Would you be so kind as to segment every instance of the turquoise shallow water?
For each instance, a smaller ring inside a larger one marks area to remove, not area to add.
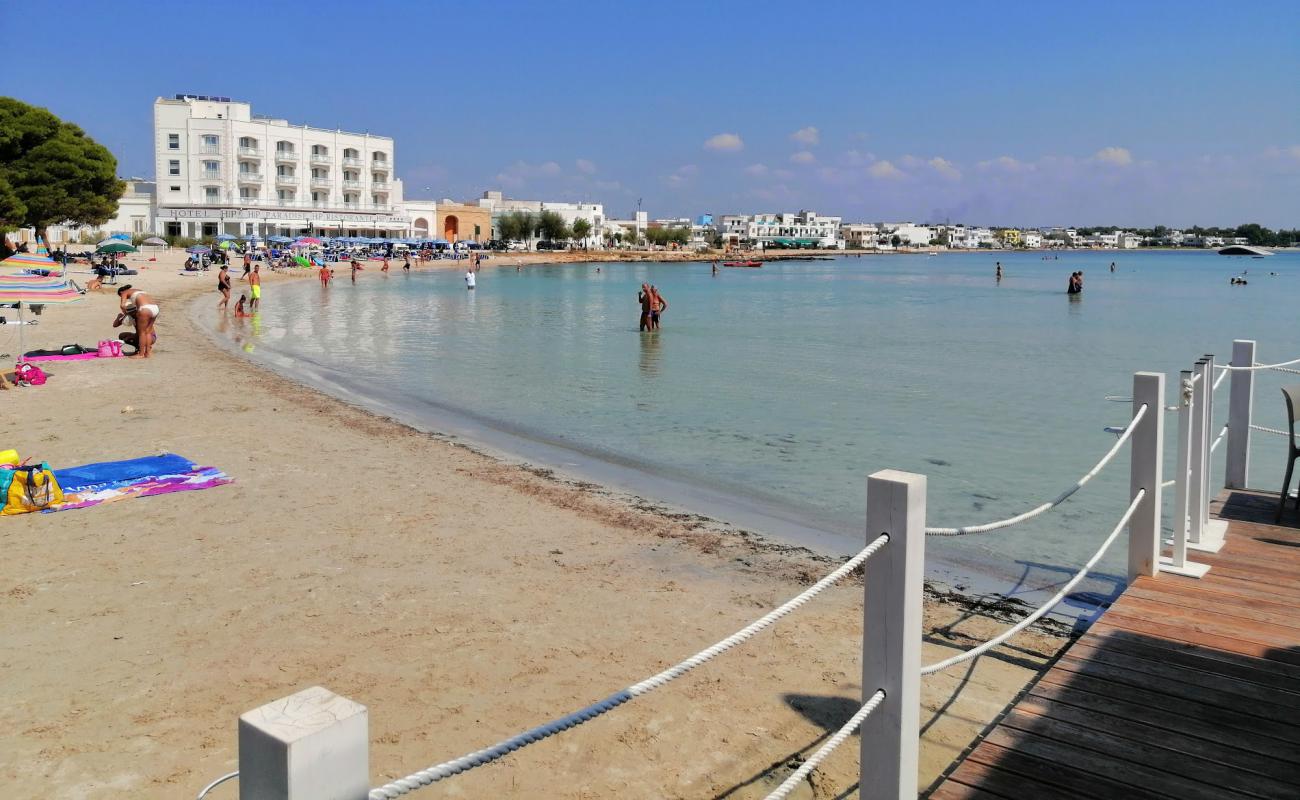
[[[708,264],[614,264],[484,268],[472,293],[457,270],[383,275],[367,271],[355,287],[343,279],[325,291],[314,281],[269,288],[256,330],[237,330],[255,354],[346,394],[360,393],[438,428],[448,413],[521,442],[555,445],[588,469],[609,463],[647,478],[646,494],[663,478],[824,531],[832,549],[854,551],[863,537],[866,474],[889,467],[928,474],[930,525],[974,524],[1017,513],[1051,498],[1085,472],[1114,441],[1102,428],[1127,421],[1128,405],[1105,400],[1106,395],[1128,396],[1134,370],[1165,371],[1172,403],[1177,374],[1203,352],[1228,360],[1233,338],[1257,338],[1263,361],[1300,357],[1300,253],[1282,253],[1266,260],[1232,259],[1209,253],[1063,253],[1058,260],[1008,253],[849,257],[829,261],[772,263],[760,269],[724,269],[713,277]],[[1126,455],[1057,512],[1003,533],[928,541],[932,561],[957,582],[981,577],[1044,586],[1085,561],[1126,506]],[[658,334],[638,334],[636,290],[646,280],[658,286],[671,305]],[[1283,440],[1255,437],[1253,482],[1269,489],[1280,479]],[[1281,427],[1280,373],[1267,373],[1257,387],[1259,422]],[[1085,294],[1074,301],[1063,294],[1068,274],[1085,269]],[[1227,279],[1245,269],[1249,286],[1230,286]],[[1102,571],[1115,572],[1124,555],[1118,551]],[[999,286],[992,277],[998,259],[1007,273]],[[1226,417],[1226,386],[1216,416]]]

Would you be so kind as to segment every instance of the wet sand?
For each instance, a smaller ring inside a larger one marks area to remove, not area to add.
[[[203,293],[216,305],[215,272],[182,278],[177,254],[164,254],[130,280],[162,303],[156,358],[51,364],[48,385],[0,393],[6,411],[0,445],[60,466],[172,451],[223,469],[236,480],[229,486],[53,514],[0,518],[0,629],[6,739],[0,793],[82,798],[185,797],[236,765],[235,722],[241,712],[311,685],[321,684],[370,707],[372,780],[376,785],[496,741],[639,680],[741,628],[833,568],[828,560],[719,523],[545,471],[497,460],[444,435],[418,431],[269,373],[212,341],[188,318],[187,306]],[[860,700],[861,579],[844,582],[758,638],[665,687],[588,724],[426,791],[452,797],[761,797],[850,715]],[[1034,629],[984,659],[923,681],[921,785],[930,783],[1065,642],[1059,636]],[[962,597],[933,593],[926,606],[927,662],[989,637],[1015,615],[999,604],[978,613]],[[49,308],[26,332],[28,349],[109,338],[117,303],[110,289],[71,306]],[[802,797],[838,797],[856,782],[857,748],[851,741],[817,771]],[[277,283],[306,277],[267,276],[263,303],[274,303]],[[0,352],[15,352],[17,339],[0,327]],[[217,800],[238,796],[229,784],[212,793]],[[360,280],[384,279],[371,269]]]

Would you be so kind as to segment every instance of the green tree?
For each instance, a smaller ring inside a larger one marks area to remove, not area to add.
[[[592,225],[587,219],[579,218],[574,220],[572,227],[571,225],[573,238],[580,241],[586,239],[592,230]]]
[[[517,211],[504,214],[499,219],[497,225],[500,238],[507,241],[518,241],[527,242],[532,238],[536,225],[533,215],[528,212]]]
[[[48,111],[8,97],[0,97],[0,219],[9,227],[34,226],[43,236],[50,225],[65,223],[96,225],[106,222],[116,214],[118,201],[126,185],[116,177],[117,161],[106,148],[96,142],[77,126],[63,121]]]
[[[571,237],[569,228],[560,214],[554,211],[542,211],[537,221],[537,229],[542,238],[553,241],[564,241]]]

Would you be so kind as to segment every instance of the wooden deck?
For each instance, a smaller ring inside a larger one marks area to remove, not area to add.
[[[1226,544],[1219,554],[1189,553],[1191,559],[1212,565],[1202,580],[1165,574],[1136,580],[928,794],[932,800],[1045,800],[1049,798],[1300,798],[1300,531],[1296,513],[1288,508],[1281,527],[1272,525],[1278,495],[1246,491],[1224,492],[1211,507],[1212,513],[1230,521]]]

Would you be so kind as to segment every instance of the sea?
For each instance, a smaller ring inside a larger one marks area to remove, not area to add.
[[[856,552],[865,542],[866,476],[887,467],[928,476],[927,523],[955,528],[1018,514],[1053,498],[1091,468],[1116,439],[1105,429],[1128,421],[1133,372],[1165,372],[1168,404],[1176,401],[1178,374],[1205,353],[1227,362],[1234,339],[1254,339],[1264,363],[1300,358],[1300,252],[1284,251],[1264,259],[1226,257],[1203,251],[1070,251],[1057,254],[985,252],[851,256],[714,270],[703,263],[593,263],[517,266],[508,254],[486,260],[471,291],[460,269],[381,273],[372,261],[353,286],[344,264],[328,290],[314,280],[268,285],[256,318],[221,323],[223,340],[273,369],[348,400],[502,455],[836,556]],[[996,533],[927,539],[928,576],[961,592],[1037,598],[1069,578],[1093,553],[1126,508],[1130,465],[1127,452],[1055,512]],[[1122,537],[1071,603],[1084,610],[1122,588],[1125,555]],[[1254,435],[1250,483],[1276,491],[1284,464],[1283,438]],[[1285,410],[1278,387],[1300,377],[1265,371],[1256,384],[1256,422],[1284,428]],[[638,289],[652,283],[669,303],[658,332],[638,332]],[[1168,413],[1165,474],[1172,476],[1176,415]],[[1227,381],[1217,394],[1214,431],[1227,419]],[[1070,273],[1084,271],[1083,294],[1065,294]],[[1214,485],[1221,486],[1224,448],[1216,452]],[[197,316],[216,317],[205,299]],[[1173,491],[1166,491],[1166,528]]]

